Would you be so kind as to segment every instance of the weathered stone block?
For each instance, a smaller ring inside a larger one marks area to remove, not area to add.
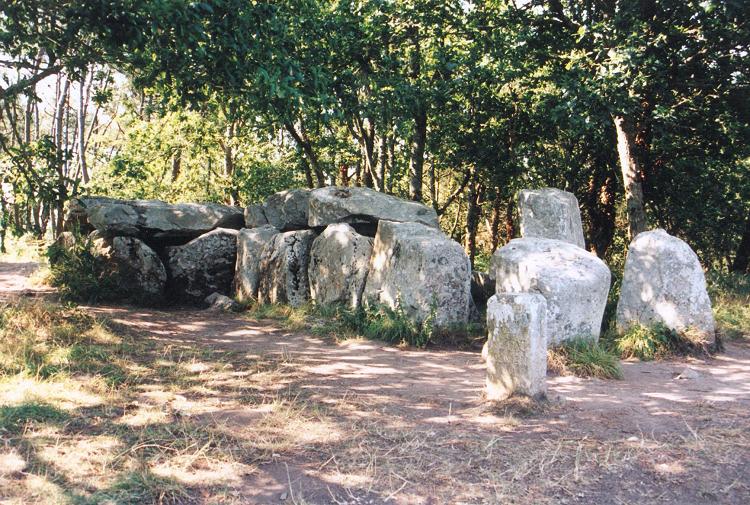
[[[166,247],[167,265],[170,276],[170,296],[175,300],[193,303],[201,303],[209,295],[215,292],[226,295],[230,292],[236,264],[237,241],[238,231],[233,229],[227,229],[219,228],[203,235],[181,246]]]
[[[305,229],[308,225],[308,211],[310,194],[310,190],[306,189],[295,189],[280,192],[270,196],[263,205],[263,213],[268,223],[269,224],[282,231]]]
[[[244,212],[244,216],[245,228],[249,228],[249,229],[263,226],[269,224],[267,219],[262,205],[259,205],[251,205],[245,208]]]
[[[545,395],[546,389],[547,345],[548,340],[546,319],[547,305],[545,298],[541,294],[522,293],[518,294],[498,294],[491,297],[487,305],[487,319],[488,339],[485,354],[487,374],[486,378],[487,398],[493,400],[503,400],[515,393],[536,397]]]
[[[553,188],[519,191],[518,202],[521,235],[525,238],[543,238],[561,240],[585,248],[585,244],[578,202],[575,196],[571,193]]]
[[[314,240],[311,251],[308,272],[310,283],[311,298],[321,305],[341,303],[353,308],[360,306],[368,272],[373,240],[359,234],[348,224],[331,224]]]
[[[397,222],[411,222],[420,223],[435,228],[439,227],[437,215],[434,209],[416,202],[407,201],[390,195],[367,188],[333,187],[325,187],[314,190],[310,193],[308,226],[313,227],[319,227],[334,223],[365,224],[369,223],[376,224],[381,220],[385,220]]]
[[[380,303],[395,309],[398,305],[410,317],[419,323],[434,315],[433,324],[437,327],[448,327],[455,324],[466,324],[470,315],[471,294],[470,290],[471,272],[469,259],[460,244],[450,239],[437,229],[418,223],[399,223],[381,220],[375,237],[364,297],[366,303]]]
[[[634,324],[649,326],[660,323],[679,332],[691,328],[697,331],[708,344],[715,340],[715,325],[710,300],[707,293],[705,277],[697,256],[685,242],[661,229],[639,233],[629,246],[617,310],[617,325],[619,331],[624,332]]]
[[[492,260],[492,271],[496,279],[496,293],[537,293],[543,295],[547,302],[547,321],[549,332],[548,345],[553,346],[578,337],[587,339],[598,340],[610,285],[610,272],[606,264],[593,254],[579,247],[563,241],[537,238],[522,238],[513,240],[494,253]]]
[[[265,225],[257,228],[239,230],[237,240],[237,258],[234,282],[236,299],[243,302],[256,298],[260,279],[260,265],[262,252],[265,247],[280,230],[269,225]]]
[[[98,237],[92,241],[92,252],[97,259],[103,263],[105,273],[116,276],[117,284],[116,289],[118,296],[138,302],[151,303],[160,302],[163,296],[167,277],[165,269],[157,254],[142,241],[133,237],[114,237],[110,239]]]
[[[276,234],[264,248],[261,256],[258,298],[263,303],[286,303],[295,307],[303,305],[310,299],[310,292],[308,274],[310,251],[313,242],[317,234],[311,230],[302,230]]]

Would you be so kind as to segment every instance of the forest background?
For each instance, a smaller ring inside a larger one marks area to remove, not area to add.
[[[197,3],[180,0],[9,0],[0,9],[0,239],[27,234],[54,238],[62,229],[65,203],[82,194],[248,205],[282,189],[331,185],[362,185],[434,206],[444,231],[463,245],[479,269],[492,252],[517,234],[514,197],[520,188],[551,186],[573,192],[580,202],[588,248],[614,266],[622,264],[630,235],[657,226],[688,241],[708,268],[747,272],[750,259],[750,4],[747,0],[531,1],[343,0],[215,0]]]

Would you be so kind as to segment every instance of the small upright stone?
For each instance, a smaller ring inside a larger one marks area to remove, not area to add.
[[[518,207],[519,211],[521,236],[525,238],[531,237],[552,239],[564,241],[585,249],[585,244],[578,202],[575,196],[571,193],[553,188],[545,188],[534,190],[521,190],[518,196]]]
[[[617,330],[625,333],[634,323],[649,327],[659,322],[676,331],[695,329],[704,343],[713,343],[715,339],[715,324],[705,279],[698,257],[685,242],[661,229],[639,233],[629,246],[617,311]]]
[[[356,309],[360,304],[369,268],[373,239],[359,234],[348,224],[340,223],[327,226],[323,233],[315,239],[312,246],[308,271],[310,283],[311,298],[321,305],[340,303]]]
[[[263,303],[287,303],[295,308],[309,301],[310,295],[308,269],[311,246],[316,236],[315,232],[311,230],[300,231],[291,231],[274,235],[269,243],[265,246],[261,255],[260,270],[260,280],[258,290],[258,299]]]
[[[247,229],[241,229],[238,234],[237,241],[237,258],[234,282],[236,298],[242,303],[256,298],[260,279],[260,267],[261,255],[264,248],[279,231],[279,230],[269,225],[265,225],[257,228]]]
[[[522,293],[520,294],[496,294],[489,299],[487,307],[487,317],[488,339],[486,346],[486,378],[487,398],[493,400],[503,400],[515,393],[536,397],[544,396],[546,391],[547,347],[547,327],[546,322],[547,304],[545,299],[541,294]]]

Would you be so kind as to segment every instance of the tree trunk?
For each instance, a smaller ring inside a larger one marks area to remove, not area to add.
[[[171,181],[174,182],[178,179],[181,171],[181,148],[178,148],[173,154],[172,158]]]
[[[474,264],[476,253],[476,240],[478,229],[480,214],[481,189],[478,182],[478,178],[476,168],[473,168],[472,179],[467,196],[467,201],[468,205],[466,223],[466,249],[469,256],[472,268]]]
[[[733,262],[731,268],[732,271],[742,273],[748,271],[748,266],[750,266],[750,217],[747,217],[745,224],[745,228]]]
[[[298,132],[294,125],[288,122],[287,121],[284,125],[286,129],[295,140],[302,150],[311,169],[315,176],[317,181],[318,187],[325,187],[325,182],[324,175],[320,165],[318,157],[305,133],[303,128]]]
[[[496,193],[493,205],[493,209],[491,227],[491,252],[494,253],[499,246],[500,238],[500,231],[501,209],[500,188],[496,188]]]
[[[587,242],[596,255],[603,259],[614,237],[616,213],[616,176],[609,170],[598,170],[594,169],[595,173],[591,180],[587,189],[586,202],[584,207],[589,222]]]
[[[86,75],[84,70],[81,76],[79,87],[78,122],[78,154],[82,177],[84,184],[89,183],[89,176],[86,161],[86,155],[85,151],[86,147],[85,130],[85,116],[86,112],[85,103],[85,89]]]
[[[630,238],[634,238],[637,234],[647,230],[647,224],[643,194],[640,165],[636,155],[636,148],[632,125],[629,120],[622,116],[613,116],[617,139],[617,147],[624,186]]]
[[[423,199],[423,180],[424,157],[426,142],[427,120],[427,115],[423,106],[419,106],[419,111],[414,119],[414,126],[415,130],[412,139],[412,143],[411,156],[409,168],[410,179],[409,184],[409,196],[411,200],[420,201]]]
[[[514,202],[512,198],[509,198],[506,203],[505,222],[505,229],[506,243],[513,239],[515,235],[515,226],[513,212],[514,206]]]

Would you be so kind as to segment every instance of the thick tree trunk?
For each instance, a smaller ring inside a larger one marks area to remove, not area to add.
[[[618,154],[622,173],[625,193],[630,239],[634,238],[637,234],[647,230],[647,224],[643,194],[640,165],[636,155],[635,138],[630,120],[622,116],[612,116],[616,130]]]
[[[514,200],[511,198],[509,198],[506,203],[505,222],[505,229],[506,243],[513,239],[515,235],[515,225],[513,212],[514,206]]]
[[[182,159],[181,154],[181,148],[178,148],[173,154],[172,158],[171,177],[171,181],[174,182],[179,178],[181,171],[181,163]]]
[[[500,230],[501,212],[502,202],[500,198],[500,188],[496,188],[496,195],[493,204],[493,209],[491,227],[491,252],[494,253],[499,246],[500,238]]]
[[[733,272],[745,273],[750,265],[750,217],[747,217],[745,224],[745,228],[733,262],[731,268]]]

